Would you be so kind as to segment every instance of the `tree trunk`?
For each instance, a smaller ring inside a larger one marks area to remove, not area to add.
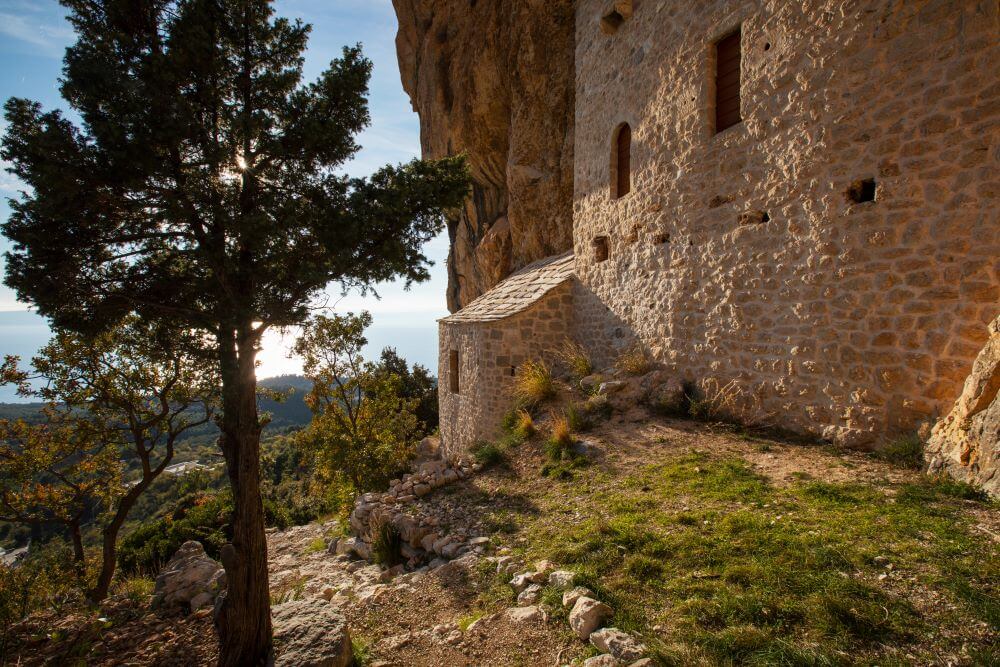
[[[99,603],[107,597],[116,568],[117,550],[117,537],[131,509],[139,497],[156,477],[141,480],[122,499],[111,522],[102,529],[102,565],[96,584],[87,594],[88,599],[93,603]]]
[[[271,654],[271,627],[264,516],[260,488],[260,428],[256,406],[255,343],[249,322],[237,329],[224,330],[219,337],[223,408],[220,443],[226,461],[234,502],[232,542],[222,549],[222,559],[227,578],[227,591],[216,619],[220,642],[219,666],[250,666],[266,664]]]
[[[74,566],[77,576],[82,584],[86,575],[86,568],[85,555],[79,522],[67,524],[70,533],[74,551]]]

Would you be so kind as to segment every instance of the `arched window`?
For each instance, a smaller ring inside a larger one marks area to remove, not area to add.
[[[631,129],[627,123],[623,123],[617,129],[614,135],[612,150],[611,171],[611,193],[613,199],[621,198],[630,192],[631,186],[631,168],[630,164],[631,140]]]

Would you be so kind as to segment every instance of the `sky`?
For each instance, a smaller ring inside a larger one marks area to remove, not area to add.
[[[374,65],[369,98],[372,123],[357,139],[362,149],[345,170],[352,176],[366,176],[387,163],[400,163],[419,156],[419,122],[400,83],[394,43],[397,24],[390,0],[277,0],[277,15],[300,19],[313,26],[304,67],[304,81],[314,80],[341,51],[343,46],[360,42]],[[13,96],[38,100],[46,110],[56,108],[70,111],[58,91],[64,49],[75,40],[58,0],[0,0],[0,101]],[[384,346],[394,346],[405,359],[437,370],[436,319],[446,315],[446,276],[447,237],[443,234],[428,243],[424,253],[435,263],[431,270],[432,279],[405,291],[400,283],[378,285],[379,299],[351,294],[342,297],[338,286],[330,286],[328,302],[336,312],[371,311],[374,321],[367,334],[369,344],[365,354],[374,358]],[[8,287],[0,285],[0,354],[16,354],[27,360],[50,338],[46,322],[19,301]],[[260,378],[301,371],[300,361],[287,356],[296,332],[271,332],[264,341],[258,374]],[[10,212],[7,199],[18,196],[21,185],[12,174],[0,170],[0,218],[6,220]],[[10,387],[0,387],[0,401],[17,400]],[[9,251],[10,243],[0,237],[0,251]],[[0,130],[7,129],[0,118]]]

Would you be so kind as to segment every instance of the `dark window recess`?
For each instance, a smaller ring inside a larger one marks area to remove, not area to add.
[[[459,394],[459,354],[458,350],[451,350],[449,357],[449,381],[451,393]]]
[[[716,132],[720,132],[741,122],[740,104],[741,46],[741,29],[716,43],[716,94],[715,98],[716,124]]]
[[[509,369],[509,372],[511,377],[515,377],[516,375],[516,367],[512,365],[511,365]]]
[[[606,261],[609,257],[609,247],[608,238],[605,236],[595,237],[593,243],[595,262],[601,262]]]
[[[850,185],[846,193],[849,200],[854,203],[874,202],[876,194],[876,181],[872,178],[856,180]]]
[[[613,160],[613,192],[614,198],[620,198],[628,194],[631,188],[630,175],[631,130],[629,124],[621,124],[615,136],[615,140]]]

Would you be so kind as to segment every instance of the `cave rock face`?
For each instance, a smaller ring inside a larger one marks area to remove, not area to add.
[[[403,85],[419,115],[423,157],[434,158],[465,153],[469,159],[474,187],[461,212],[448,221],[450,238],[448,308],[455,312],[519,267],[572,248],[574,77],[574,8],[571,0],[392,0],[400,23],[396,42]]]
[[[975,361],[960,397],[949,414],[936,424],[925,451],[928,467],[931,472],[945,471],[955,478],[981,487],[995,497],[1000,497],[1000,315],[989,326],[990,337]]]

